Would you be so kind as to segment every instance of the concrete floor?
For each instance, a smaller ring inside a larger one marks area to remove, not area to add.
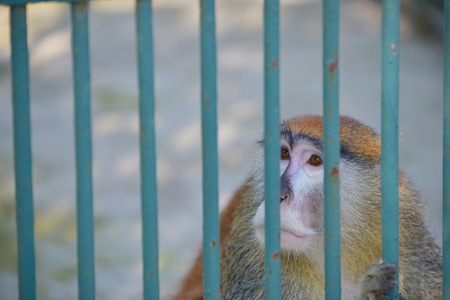
[[[90,35],[93,120],[96,282],[98,299],[141,299],[142,287],[137,96],[136,45],[133,1],[92,1],[90,20]],[[30,4],[28,13],[31,81],[31,102],[37,279],[39,299],[77,299],[76,269],[73,110],[70,41],[70,19],[67,4]],[[155,77],[158,172],[161,293],[163,300],[170,296],[201,244],[201,160],[199,84],[199,6],[197,1],[156,0],[154,6]],[[263,97],[262,44],[262,2],[255,0],[217,1],[220,193],[222,207],[236,187],[244,180],[253,158],[252,154],[262,131]],[[440,237],[442,181],[442,51],[439,42],[425,41],[415,35],[407,19],[403,18],[401,27],[400,106],[400,148],[401,166],[430,204],[430,216]],[[374,1],[343,0],[341,6],[340,49],[340,85],[341,113],[355,117],[380,130],[380,8]],[[321,114],[322,87],[321,8],[319,1],[281,1],[281,112],[283,118],[312,113]],[[18,299],[15,237],[10,60],[8,9],[0,5],[0,245],[0,299]]]

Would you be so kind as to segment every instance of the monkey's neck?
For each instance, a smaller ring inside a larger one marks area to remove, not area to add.
[[[324,282],[323,263],[317,262],[304,254],[300,253],[299,254],[291,253],[283,253],[281,257],[282,273],[282,279],[283,299],[324,299]],[[300,281],[302,284],[298,285]]]
[[[264,299],[264,246],[257,241],[252,223],[247,219],[238,215],[235,220],[228,239],[224,245],[224,250],[222,260],[222,280],[221,287],[223,299]],[[283,299],[324,299],[324,294],[323,289],[324,285],[323,268],[304,254],[298,253],[286,253],[282,252],[281,258],[282,274],[282,281],[281,283]]]
[[[222,293],[223,299],[264,299],[264,251],[262,246],[253,238],[250,242],[235,244],[230,244],[226,252],[235,254],[233,255],[225,255],[222,267]],[[299,254],[295,255],[291,254],[287,255],[282,254],[281,258],[282,274],[281,284],[282,290],[282,299],[324,299],[324,291],[323,293],[324,281],[322,267],[318,265],[308,258],[303,254]]]

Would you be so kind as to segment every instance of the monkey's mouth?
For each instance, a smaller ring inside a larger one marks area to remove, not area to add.
[[[280,242],[282,247],[293,248],[297,248],[303,246],[307,238],[307,236],[302,234],[296,233],[288,229],[286,229],[282,228],[280,232]]]
[[[292,232],[292,231],[284,229],[281,229],[281,234],[286,233],[284,234],[290,235],[297,238],[305,238],[305,235],[297,234]]]
[[[315,234],[313,231],[307,228],[304,228],[304,231],[294,230],[281,224],[280,233],[280,245],[282,249],[289,250],[293,250],[298,251],[304,248],[310,241],[310,240]],[[260,242],[264,243],[264,224],[260,224],[262,225],[256,226],[255,231],[256,235]]]

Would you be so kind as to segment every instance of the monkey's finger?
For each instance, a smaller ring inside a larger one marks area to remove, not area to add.
[[[408,300],[408,297],[406,295],[402,295],[400,292],[399,299],[402,300]]]
[[[390,279],[394,279],[396,274],[398,270],[396,265],[391,263],[381,263],[380,265],[380,269],[378,270],[384,274],[385,278]]]

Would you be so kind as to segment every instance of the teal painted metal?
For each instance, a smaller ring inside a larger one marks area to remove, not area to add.
[[[14,144],[18,241],[19,287],[20,299],[36,299],[31,149],[27,33],[25,3],[43,2],[47,0],[0,0],[0,4],[11,5],[11,35],[13,102]],[[88,22],[88,1],[74,0],[53,0],[71,3],[75,102],[76,155],[77,167],[77,203],[79,299],[95,299],[95,276],[93,226],[92,167]],[[152,26],[151,0],[136,0],[136,19],[138,46],[141,152],[142,219],[143,225],[144,299],[159,299],[156,156],[155,143]],[[220,265],[218,202],[216,53],[214,0],[201,0],[201,13],[202,85],[201,89],[202,111],[204,222],[204,273],[205,299],[219,299]],[[338,62],[339,0],[323,0],[324,20],[324,98],[325,212],[325,236],[326,298],[340,300],[339,175],[339,86]],[[279,299],[281,295],[280,283],[281,279],[279,228],[279,6],[278,0],[264,0],[265,135],[265,190],[266,208],[265,293],[267,299]],[[399,57],[399,15],[400,1],[383,1],[382,56],[382,188],[383,260],[398,263],[398,81]],[[445,0],[444,141],[443,206],[443,299],[450,299],[450,72],[450,0]],[[390,295],[391,299],[398,299],[398,288]]]
[[[265,299],[281,299],[281,269],[280,246],[280,219],[279,214],[280,192],[279,160],[280,154],[280,126],[279,97],[279,0],[265,0],[264,3],[264,146],[265,186]]]
[[[95,299],[95,277],[94,254],[93,219],[92,165],[91,124],[90,97],[90,73],[88,31],[88,3],[73,3],[71,7],[72,31],[72,45],[74,77],[75,117],[76,166],[77,200],[77,239],[78,271],[79,299]]]
[[[217,115],[216,50],[215,17],[215,4],[214,0],[200,0],[201,10],[201,97],[202,139],[203,167],[203,237],[204,299],[220,299],[220,245],[219,222],[218,193],[218,161],[217,138]]]
[[[450,0],[445,0],[444,5],[444,13],[445,17],[444,24],[444,97],[443,110],[444,114],[443,131],[443,215],[442,213],[443,221],[443,239],[442,243],[443,263],[443,300],[450,300]]]
[[[399,32],[400,0],[392,0],[390,1],[383,1],[382,6],[383,15],[382,18],[382,146],[381,165],[382,219],[382,251],[383,261],[398,264],[399,244],[398,228],[399,224],[398,185],[398,125],[399,71]],[[399,294],[398,286],[390,294],[391,299],[399,299]],[[398,273],[396,276],[398,282]]]
[[[18,259],[19,295],[20,299],[36,299],[35,263],[34,234],[33,198],[32,185],[32,166],[30,120],[29,85],[29,64],[27,40],[26,6],[12,6],[10,10],[12,70],[13,108],[14,150],[15,182],[16,204],[17,239],[18,245]]]
[[[139,90],[140,146],[141,172],[141,212],[142,216],[143,274],[144,299],[159,299],[158,239],[157,190],[156,159],[155,132],[154,89],[154,74],[152,26],[152,4],[150,0],[136,0],[136,18]]]
[[[340,142],[339,129],[339,22],[339,0],[323,0],[323,89],[324,97],[323,101],[324,143],[324,216],[325,238],[324,244],[325,250],[325,294],[327,299],[340,299],[341,295],[340,260],[340,214],[339,177]]]
[[[86,2],[86,0],[0,0],[0,5],[12,5],[10,6],[17,5],[22,5],[30,3],[52,2],[63,2],[67,3],[82,2]]]

